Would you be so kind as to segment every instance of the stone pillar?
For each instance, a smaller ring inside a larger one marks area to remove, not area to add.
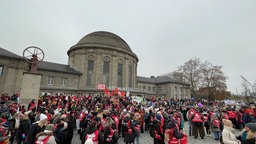
[[[41,74],[37,74],[29,73],[25,72],[24,74],[23,72],[23,77],[22,86],[20,94],[20,99],[19,101],[20,105],[24,105],[27,109],[28,104],[34,99],[36,102],[37,103],[39,95],[41,79],[42,75]]]

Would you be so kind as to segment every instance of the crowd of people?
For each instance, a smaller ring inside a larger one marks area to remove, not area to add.
[[[233,143],[254,144],[256,135],[256,110],[253,105],[246,104],[242,105],[230,104],[226,104],[221,101],[206,101],[191,99],[176,100],[172,99],[149,97],[151,98],[145,98],[140,102],[133,101],[131,97],[121,96],[116,95],[112,96],[103,96],[99,95],[95,96],[89,95],[86,96],[82,95],[71,96],[65,95],[46,95],[39,97],[38,101],[33,100],[26,106],[20,106],[15,99],[10,100],[7,95],[2,95],[1,99],[7,102],[1,103],[0,120],[1,125],[0,130],[0,144],[15,143],[22,144],[72,144],[73,135],[77,132],[80,136],[81,144],[114,144],[118,143],[133,144],[140,144],[140,135],[145,132],[149,133],[154,144],[184,144],[188,143],[188,137],[199,138],[203,139],[207,136],[214,134],[215,141],[226,144]],[[242,130],[242,134],[236,137],[233,132],[234,129]],[[188,133],[184,128],[184,121],[188,121],[189,125]]]

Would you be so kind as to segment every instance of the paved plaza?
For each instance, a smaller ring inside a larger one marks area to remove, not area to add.
[[[212,134],[211,136],[207,136],[203,139],[200,138],[200,137],[196,139],[193,138],[195,137],[189,136],[188,137],[188,144],[217,144],[220,142],[215,140],[214,139],[214,135]],[[144,133],[140,135],[140,144],[153,144],[153,138],[151,138],[148,132],[144,132]],[[76,134],[74,137],[73,144],[79,144],[82,142],[79,140],[79,136]],[[185,122],[185,130],[188,135],[188,122]],[[123,139],[124,138],[120,138],[119,142],[117,143],[120,144],[124,144]],[[239,131],[235,131],[236,135],[237,134],[241,133]]]

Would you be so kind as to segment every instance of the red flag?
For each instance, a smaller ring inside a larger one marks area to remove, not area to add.
[[[112,96],[118,93],[118,88],[115,88],[112,92],[110,96]]]
[[[118,95],[123,96],[125,96],[125,92],[118,91]]]
[[[108,87],[105,87],[104,92],[106,95],[111,96],[111,94],[110,94],[108,89],[106,88]]]
[[[115,88],[114,90],[114,94],[118,94],[119,91],[118,88]]]

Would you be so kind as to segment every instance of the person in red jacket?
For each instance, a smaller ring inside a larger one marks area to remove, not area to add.
[[[234,110],[230,109],[229,110],[228,108],[227,113],[229,120],[234,124],[232,125],[237,125],[237,121],[236,120],[237,116]]]
[[[118,131],[119,121],[119,117],[117,113],[118,112],[113,112],[113,115],[111,117],[113,120],[116,126],[116,129],[114,130]]]
[[[133,122],[135,137],[135,142],[138,144],[140,144],[139,140],[141,131],[140,119],[141,117],[139,113],[137,111],[134,115]]]
[[[221,126],[221,122],[217,116],[214,116],[211,122],[211,128],[214,134],[215,138],[215,140],[219,140],[220,138]]]
[[[204,126],[206,129],[206,135],[207,133],[209,137],[210,135],[210,117],[208,113],[206,112],[201,113],[203,114],[203,118]]]
[[[177,122],[173,119],[171,120],[167,123],[167,125],[165,131],[165,139],[168,143],[169,144],[179,144],[179,139],[183,138],[185,134],[181,131],[176,123]]]
[[[200,135],[201,139],[204,139],[205,133],[203,125],[203,121],[201,113],[200,114],[199,109],[196,109],[196,111],[194,115],[193,115],[191,119],[192,119],[192,129],[193,135],[195,138],[195,140],[198,136],[198,132]]]
[[[99,144],[103,144],[104,142],[104,141],[101,131],[97,129],[96,123],[97,125],[96,121],[92,121],[86,131],[83,137],[81,144],[84,144],[89,137],[91,137],[93,142],[94,143]]]
[[[127,144],[133,144],[135,139],[134,130],[134,129],[133,125],[131,121],[130,114],[126,114],[126,115],[123,121],[122,130],[124,134],[124,142]]]
[[[154,138],[153,136],[154,140],[154,144],[164,144],[164,131],[162,126],[161,128],[161,121],[160,123],[162,116],[158,114],[157,113],[156,118],[153,122],[153,127],[152,127],[154,131]]]
[[[195,112],[194,108],[192,107],[187,113],[187,118],[189,122],[189,136],[193,135],[192,134],[192,119],[191,119]]]

